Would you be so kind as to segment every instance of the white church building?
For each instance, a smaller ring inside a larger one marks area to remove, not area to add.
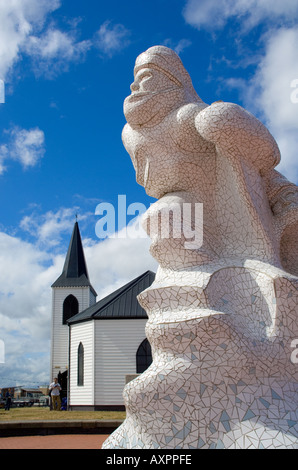
[[[128,376],[142,373],[152,362],[150,345],[145,335],[146,313],[137,302],[137,295],[151,285],[154,280],[155,274],[149,270],[101,300],[96,301],[97,295],[90,282],[78,224],[76,221],[73,231],[62,273],[52,285],[51,370],[51,381],[57,376],[62,386],[62,396],[67,396],[69,409],[104,410],[120,410],[125,409],[122,394]]]

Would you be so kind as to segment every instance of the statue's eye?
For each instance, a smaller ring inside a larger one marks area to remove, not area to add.
[[[141,82],[142,82],[150,78],[151,78],[152,74],[149,72],[145,72],[141,74],[140,73],[139,80]]]

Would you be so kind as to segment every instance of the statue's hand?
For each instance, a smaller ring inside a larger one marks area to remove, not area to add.
[[[204,139],[216,145],[217,150],[223,155],[230,155],[247,159],[257,166],[261,171],[272,168],[278,164],[280,160],[280,153],[277,144],[265,126],[256,118],[250,113],[243,108],[233,103],[216,102],[199,112],[195,120],[196,129]]]
[[[257,120],[254,116],[243,108],[233,103],[215,102],[200,112],[195,119],[196,127],[200,134],[207,140],[215,144],[219,144],[225,142],[232,141],[241,134],[247,133],[262,134],[266,129],[261,122]]]

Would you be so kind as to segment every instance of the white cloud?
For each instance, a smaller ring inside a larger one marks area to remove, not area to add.
[[[6,171],[6,167],[4,163],[7,158],[9,157],[9,153],[7,145],[4,144],[0,146],[0,175],[1,175]]]
[[[43,156],[45,151],[44,145],[45,143],[45,139],[44,132],[38,128],[29,129],[28,130],[15,127],[3,133],[8,135],[9,139],[8,143],[4,144],[0,146],[0,174],[4,172],[6,168],[4,165],[5,160],[11,159],[20,162],[24,169],[26,169],[36,165]]]
[[[172,49],[179,55],[188,47],[190,47],[192,43],[190,40],[186,39],[183,38],[176,43],[170,39],[166,39],[162,44]]]
[[[75,207],[73,208],[61,208],[55,212],[51,211],[41,215],[36,212],[36,211],[29,215],[24,216],[20,223],[20,228],[26,232],[35,237],[37,246],[46,246],[49,248],[60,245],[63,234],[70,233],[73,227],[76,213],[79,208]]]
[[[105,21],[100,27],[95,36],[94,44],[101,52],[108,56],[111,56],[120,51],[129,45],[130,41],[129,40],[130,33],[122,24],[118,24],[112,25],[110,21]]]
[[[74,37],[57,29],[49,29],[45,34],[40,37],[32,36],[29,39],[29,43],[27,46],[27,51],[32,55],[40,56],[43,59],[54,59],[58,57],[68,60],[76,59],[81,53],[85,51],[88,46],[88,41],[83,41],[76,44]]]
[[[0,365],[0,377],[12,377],[21,380],[28,380],[31,374],[31,381],[36,381],[37,377],[41,381],[47,380],[49,369],[46,361],[41,361],[40,356],[48,356],[49,345],[50,309],[51,296],[49,285],[54,276],[59,272],[54,262],[48,269],[43,266],[52,259],[47,253],[39,250],[34,245],[0,232],[0,263],[2,267],[0,274],[0,321],[1,327],[0,338],[5,344],[5,363]],[[35,363],[34,372],[30,365]],[[37,355],[39,356],[39,361],[33,357]],[[2,386],[4,380],[0,379],[0,383]],[[9,381],[8,385],[13,384]]]
[[[157,263],[149,253],[150,239],[142,237],[135,239],[133,233],[125,237],[123,237],[127,228],[123,228],[115,238],[109,238],[103,241],[95,243],[87,240],[85,244],[85,253],[90,277],[99,296],[102,297],[110,293],[144,272],[148,270],[156,271],[157,267]],[[138,221],[134,224],[137,225]]]
[[[298,79],[298,72],[297,51],[295,46],[298,40],[298,29],[294,30],[280,31],[268,44],[267,54],[256,75],[254,84],[257,86],[257,82],[263,84],[260,93],[258,103],[259,109],[262,109],[269,128],[278,142],[281,151],[282,159],[278,169],[290,179],[298,183],[298,104],[292,101],[291,97],[293,90],[290,85],[294,79]],[[281,48],[284,45],[286,49]]]
[[[291,97],[295,89],[291,87],[292,82],[298,78],[298,65],[297,58],[298,28],[282,28],[274,31],[264,37],[265,45],[264,54],[252,79],[246,82],[242,80],[228,80],[228,84],[234,86],[239,89],[245,106],[265,123],[277,141],[281,151],[281,162],[277,169],[294,182],[298,183],[298,103],[293,102]]]
[[[0,0],[0,78],[6,80],[9,72],[19,58],[21,50],[32,33],[34,29],[41,29],[48,14],[59,8],[61,4],[60,0]]]
[[[298,82],[298,70],[297,53],[298,33],[297,23],[298,15],[298,0],[238,0],[188,0],[183,13],[186,21],[193,26],[199,29],[207,29],[211,31],[224,27],[230,19],[238,23],[236,50],[237,54],[233,64],[229,64],[230,68],[246,69],[248,65],[255,67],[255,73],[248,79],[231,77],[221,81],[220,88],[225,83],[226,87],[237,89],[245,107],[259,117],[269,129],[279,145],[282,158],[278,170],[294,182],[298,183],[298,163],[297,159],[298,137],[297,127],[298,117],[298,103],[291,101],[291,95],[298,96],[298,92],[290,85]],[[242,39],[254,26],[267,26],[267,32],[255,38],[259,46],[252,56],[250,51]]]
[[[40,249],[37,244],[25,242],[19,238],[13,237],[0,232],[0,264],[2,268],[0,272],[0,338],[5,344],[5,363],[0,365],[0,387],[13,384],[12,378],[25,385],[34,382],[47,382],[49,378],[51,311],[51,285],[61,273],[67,250],[67,246],[60,248],[60,253],[56,256],[46,248]],[[149,239],[118,238],[109,239],[99,242],[88,240],[83,240],[90,279],[99,296],[98,300],[149,269],[156,270],[157,264],[149,253]],[[61,209],[60,214],[66,214],[66,209]],[[69,232],[69,240],[71,234],[72,226]],[[1,379],[7,376],[11,379]]]
[[[86,53],[91,47],[92,43],[88,39],[77,43],[75,32],[66,33],[54,28],[50,28],[43,34],[39,36],[30,36],[24,47],[24,49],[29,56],[34,60],[34,66],[36,74],[46,74],[47,77],[53,77],[62,70],[67,70],[70,62],[77,62],[83,59]]]
[[[271,125],[277,125],[285,128],[292,127],[294,122],[297,128],[297,116],[298,107],[293,104],[291,100],[291,94],[293,90],[291,87],[291,83],[294,79],[298,79],[297,42],[298,44],[298,28],[287,29],[283,28],[273,32],[266,37],[266,43],[265,54],[259,66],[253,81],[255,87],[260,91],[257,104],[262,107],[265,106],[267,118]]]
[[[61,6],[61,0],[0,0],[0,79],[9,82],[17,62],[25,55],[32,60],[34,73],[38,76],[44,75],[48,78],[54,78],[57,74],[68,70],[70,63],[76,63],[83,60],[90,49],[94,46],[105,55],[110,57],[128,45],[130,32],[121,24],[112,25],[108,20],[102,24],[92,40],[90,39],[78,41],[78,28],[81,18],[75,18],[65,21],[67,32],[57,28],[49,15]]]
[[[185,20],[193,26],[199,29],[205,28],[213,30],[224,26],[229,19],[241,20],[242,24],[241,27],[248,30],[254,27],[264,20],[269,21],[274,21],[278,20],[287,21],[293,21],[298,15],[298,0],[292,0],[260,0],[188,0],[183,12]]]
[[[175,51],[178,55],[182,53],[186,48],[191,46],[192,42],[190,40],[186,39],[181,39],[175,47],[174,49]]]

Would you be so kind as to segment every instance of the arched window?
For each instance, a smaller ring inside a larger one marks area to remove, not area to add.
[[[80,343],[78,347],[78,358],[77,379],[77,385],[79,386],[83,386],[84,384],[84,348],[82,343]]]
[[[78,313],[79,309],[79,305],[78,301],[75,296],[71,295],[69,295],[69,296],[65,298],[63,305],[63,324],[66,324],[69,319],[73,316]]]
[[[145,371],[149,366],[152,362],[152,357],[151,348],[150,344],[146,338],[140,345],[137,351],[136,356],[136,365],[137,373],[141,373]]]

